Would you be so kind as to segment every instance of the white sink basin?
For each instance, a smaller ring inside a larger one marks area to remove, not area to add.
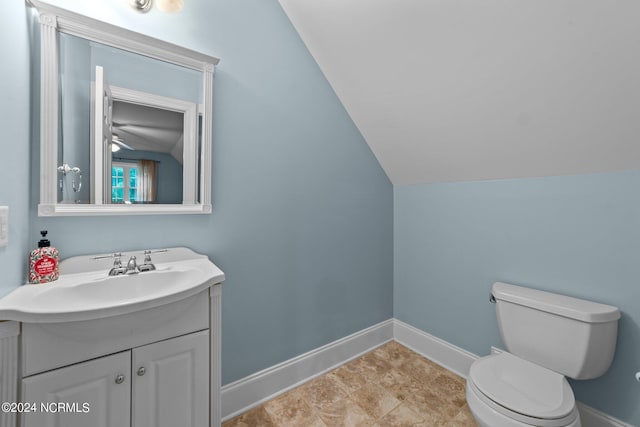
[[[146,309],[170,303],[193,295],[224,280],[224,273],[205,256],[197,254],[186,248],[171,248],[164,252],[152,254],[152,260],[157,270],[128,275],[108,276],[108,272],[113,263],[113,258],[105,258],[95,259],[94,255],[77,257],[62,261],[60,265],[61,272],[59,280],[46,284],[24,285],[0,299],[0,320],[11,320],[35,323],[44,323],[78,321],[108,317]],[[122,253],[122,261],[125,265],[130,256],[136,256],[139,261],[145,257],[141,251]]]

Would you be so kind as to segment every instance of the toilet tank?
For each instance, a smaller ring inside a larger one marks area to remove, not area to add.
[[[620,311],[615,307],[584,300],[509,284],[497,282],[493,284],[492,294],[496,301],[496,313],[501,337],[509,352],[520,357],[574,379],[591,379],[601,376],[608,370],[614,355],[617,337],[617,328]]]

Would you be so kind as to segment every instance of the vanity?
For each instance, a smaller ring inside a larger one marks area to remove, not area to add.
[[[143,251],[73,257],[60,262],[61,274],[57,281],[40,285],[24,285],[0,300],[0,318],[21,327],[11,367],[3,359],[3,370],[15,373],[13,388],[20,391],[14,411],[20,427],[63,426],[67,427],[106,426],[188,427],[220,426],[220,328],[221,285],[225,274],[206,257],[186,248],[171,248],[152,252],[154,270],[109,276],[115,258],[145,257]]]
[[[48,284],[20,286],[0,300],[0,401],[7,402],[0,414],[0,427],[35,427],[52,426],[77,427],[203,427],[220,425],[221,286],[225,274],[205,256],[179,246],[160,250],[77,256],[60,262],[60,279]],[[32,47],[41,64],[32,71],[39,76],[39,117],[40,163],[38,215],[49,217],[70,216],[211,214],[212,118],[213,74],[218,58],[35,0],[26,0],[34,43]]]

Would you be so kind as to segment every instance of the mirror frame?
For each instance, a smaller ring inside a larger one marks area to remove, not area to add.
[[[219,62],[218,58],[210,56],[78,14],[35,0],[26,0],[27,4],[37,9],[40,19],[41,40],[40,53],[41,60],[40,93],[40,201],[38,208],[38,216],[144,215],[153,214],[202,214],[211,213],[211,171],[213,70]],[[57,195],[58,167],[59,101],[58,33],[68,34],[198,71],[203,72],[202,141],[200,145],[200,176],[193,171],[184,171],[183,179],[193,180],[193,187],[197,188],[199,179],[199,203],[167,204],[104,204],[98,201],[93,204],[58,203]]]

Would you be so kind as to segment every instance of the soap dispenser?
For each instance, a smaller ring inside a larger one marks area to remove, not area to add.
[[[47,238],[46,240],[47,230],[40,231],[42,238],[38,243],[38,248],[33,250],[30,254],[29,261],[29,282],[33,284],[39,284],[51,282],[57,280],[59,275],[58,263],[59,259],[59,254],[57,249],[51,246],[50,242]]]

